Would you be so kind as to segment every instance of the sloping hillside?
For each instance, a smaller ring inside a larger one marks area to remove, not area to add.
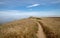
[[[60,38],[60,17],[53,17],[41,18],[33,17],[31,17],[29,18],[34,19],[40,23],[42,27],[44,32],[45,32],[47,38]]]
[[[31,17],[29,18],[28,18],[20,20],[14,21],[9,23],[3,24],[0,28],[0,38],[56,38],[60,38],[60,18],[56,17],[45,18]],[[39,31],[39,29],[40,29],[40,30]],[[37,35],[36,36],[36,34],[37,34]],[[45,37],[45,36],[46,36],[47,37]]]
[[[60,18],[56,17],[51,17],[53,18],[41,18],[43,19],[39,22],[43,24],[43,26],[42,26],[44,29],[45,33],[46,33],[48,38],[60,38]]]
[[[35,21],[28,19],[22,19],[24,20],[15,21],[7,24],[3,24],[0,28],[0,38],[37,38],[36,34],[38,30],[37,22],[36,24]]]

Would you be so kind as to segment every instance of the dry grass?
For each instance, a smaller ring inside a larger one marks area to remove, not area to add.
[[[42,18],[42,20],[40,22],[42,23],[42,27],[43,27],[45,34],[46,32],[47,38],[60,38],[60,18],[56,17],[51,17],[53,18]]]
[[[38,26],[37,25],[33,20],[26,19],[24,20],[16,21],[11,23],[5,24],[3,24],[0,28],[0,38],[37,38],[36,34],[38,30]]]
[[[39,22],[41,25],[45,33],[47,38],[60,38],[60,17],[53,17],[41,18],[37,18],[33,17],[35,18],[31,17],[29,18],[32,18]]]
[[[14,21],[15,22],[7,23],[7,24],[4,24],[2,26],[0,26],[0,38],[37,38],[36,34],[38,30],[38,26],[36,22],[39,22],[41,25],[43,29],[43,30],[47,37],[47,38],[60,38],[60,18],[57,18],[57,17],[52,17],[52,18],[35,18],[35,17],[31,17],[27,19],[19,20],[18,21]],[[33,20],[31,20],[32,18]],[[36,22],[35,22],[36,21]]]

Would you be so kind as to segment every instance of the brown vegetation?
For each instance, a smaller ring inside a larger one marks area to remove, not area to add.
[[[38,26],[37,25],[33,20],[25,19],[24,20],[16,21],[11,23],[5,24],[3,24],[0,28],[0,38],[37,38],[36,34],[38,30]]]
[[[39,22],[42,23],[42,28],[43,28],[45,33],[46,33],[47,38],[60,38],[60,18],[56,17],[53,17],[49,18],[41,18],[43,19]]]
[[[45,33],[46,37],[49,38],[60,38],[60,18],[55,17],[49,18],[41,18],[31,17],[29,18],[16,21],[10,23],[4,24],[1,26],[0,27],[0,38],[38,38],[36,34],[37,34],[39,30],[38,31],[39,27],[37,23],[38,22],[42,28],[44,33]],[[40,33],[41,33],[41,32],[40,31]],[[41,38],[41,37],[40,36],[40,38]]]

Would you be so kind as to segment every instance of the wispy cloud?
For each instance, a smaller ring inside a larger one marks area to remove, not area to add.
[[[35,7],[41,5],[39,4],[34,4],[32,5],[26,7],[28,8]]]
[[[0,0],[0,9],[1,7],[0,11],[2,9],[15,9],[16,7],[20,7],[25,6],[26,7],[27,5],[27,8],[35,7],[40,5],[41,7],[41,5],[45,6],[54,4],[54,5],[59,3],[60,5],[60,0]],[[31,5],[30,6],[30,4],[31,4]]]
[[[0,11],[0,17],[3,16],[12,16],[10,17],[19,16],[47,16],[51,15],[49,16],[54,15],[58,15],[56,16],[60,15],[60,13],[56,11],[35,11],[27,12],[23,11],[25,12],[18,10],[20,11],[16,10],[6,10],[4,11]]]
[[[29,12],[22,11],[18,10],[20,11],[16,10],[6,10],[4,11],[0,11],[0,23],[6,22],[14,20],[17,20],[22,18],[26,18],[30,16],[43,17],[52,17],[59,16],[60,18],[60,12],[52,11],[37,11],[39,12],[35,11]]]

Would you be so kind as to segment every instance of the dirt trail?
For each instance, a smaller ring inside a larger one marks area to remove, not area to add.
[[[39,27],[38,33],[37,34],[38,38],[46,38],[45,33],[44,35],[43,29],[40,24],[40,23],[37,22],[37,23]]]
[[[39,29],[38,27],[38,33],[37,34],[38,38],[46,38],[46,36],[43,30],[42,25],[42,24],[35,20],[35,21],[38,25]],[[33,18],[32,20],[34,20]]]

